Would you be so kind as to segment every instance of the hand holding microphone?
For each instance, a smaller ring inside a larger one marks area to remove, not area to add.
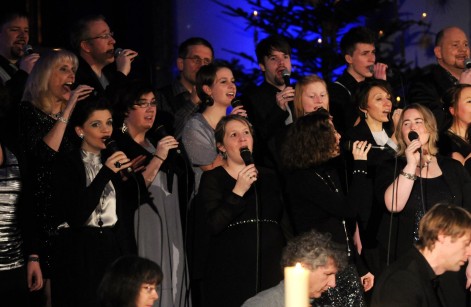
[[[121,72],[126,76],[130,73],[131,69],[131,62],[138,56],[137,52],[130,49],[115,48],[114,52],[114,56],[116,62],[117,70]]]
[[[33,47],[30,45],[25,45],[23,49],[24,56],[22,58],[19,63],[19,69],[20,69],[30,74],[35,64],[38,60],[40,57],[40,55],[34,51]]]
[[[247,147],[241,147],[240,150],[241,157],[244,162],[246,166],[239,172],[236,184],[233,190],[234,193],[242,197],[250,188],[255,181],[257,181],[257,177],[258,173],[255,167],[254,162],[252,155],[250,151]]]
[[[277,93],[276,96],[276,101],[278,105],[282,110],[286,110],[287,106],[288,108],[288,103],[294,100],[295,91],[292,86],[291,88],[290,81],[290,73],[288,69],[284,69],[282,73],[282,77],[286,86],[285,87],[282,91]]]
[[[469,58],[464,61],[464,65],[465,67],[463,71],[460,76],[459,81],[460,84],[471,84],[471,58]]]

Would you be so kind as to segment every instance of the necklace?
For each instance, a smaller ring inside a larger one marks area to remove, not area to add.
[[[433,155],[427,155],[427,160],[423,163],[425,164],[419,165],[417,165],[417,168],[422,169],[422,168],[427,167],[427,169],[429,165],[432,161],[433,157]]]
[[[319,178],[327,185],[332,192],[339,193],[339,189],[336,187],[334,182],[328,173],[326,176],[328,180],[328,182],[325,178],[315,171],[314,172],[317,176]],[[345,235],[347,247],[347,254],[349,258],[351,256],[350,241],[346,227],[346,223],[345,219],[342,219],[341,221],[342,223]]]

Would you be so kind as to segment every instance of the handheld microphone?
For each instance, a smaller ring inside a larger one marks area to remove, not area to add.
[[[170,135],[167,131],[164,125],[161,125],[154,129],[154,132],[155,138],[156,136],[159,141],[162,138],[167,136]],[[175,148],[177,149],[172,149],[169,151],[174,151],[179,154],[181,154],[181,151],[179,147]]]
[[[114,57],[118,57],[123,51],[123,49],[121,48],[116,48],[114,51]]]
[[[254,164],[254,160],[252,155],[248,147],[241,147],[240,149],[240,153],[241,157],[245,164],[246,165]]]
[[[370,65],[369,67],[368,65],[368,68],[371,74],[374,74],[374,65]]]
[[[111,154],[115,153],[115,152],[119,151],[119,149],[115,140],[111,138],[106,138],[108,139],[105,139],[104,143],[106,147],[106,150]],[[133,173],[133,169],[130,167],[127,168],[121,171],[123,171],[127,174],[131,174]],[[116,162],[115,165],[118,169],[121,166],[119,162]]]
[[[471,58],[467,58],[464,63],[465,67],[465,69],[470,69],[471,67]]]
[[[27,44],[28,45],[25,45],[23,49],[24,55],[28,56],[29,55],[33,53],[34,53],[33,47],[31,45]]]
[[[345,151],[350,152],[352,151],[354,145],[352,140],[348,140],[347,142],[343,143],[343,146],[342,146]],[[373,145],[372,144],[371,149],[376,149],[383,150],[387,148],[387,146],[379,146]]]
[[[290,71],[289,73],[288,69],[284,69],[282,73],[282,77],[287,88],[288,87],[290,86]]]
[[[408,134],[408,138],[411,142],[412,141],[416,139],[419,139],[419,137],[418,133],[414,131],[410,131]],[[419,147],[418,152],[421,153],[421,148],[420,149]]]
[[[242,102],[239,99],[235,98],[231,101],[231,104],[232,108],[238,107],[239,106],[243,106]]]

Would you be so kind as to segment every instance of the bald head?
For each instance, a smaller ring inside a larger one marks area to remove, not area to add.
[[[461,29],[457,27],[446,27],[437,34],[434,51],[438,64],[448,71],[453,75],[459,79],[459,76],[465,67],[465,60],[470,57],[470,51],[468,43],[468,38],[465,32]]]

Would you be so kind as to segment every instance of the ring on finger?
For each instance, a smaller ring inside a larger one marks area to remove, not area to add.
[[[114,164],[114,165],[116,168],[120,168],[121,167],[121,163],[118,161],[117,160]]]
[[[357,146],[357,149],[361,149],[361,147],[359,146]]]

